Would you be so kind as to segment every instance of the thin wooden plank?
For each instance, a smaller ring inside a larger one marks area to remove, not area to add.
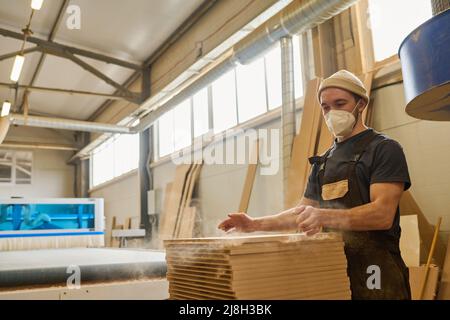
[[[176,257],[168,256],[166,259],[169,265],[195,265],[218,266],[232,266],[235,271],[246,267],[251,266],[255,263],[268,264],[266,265],[298,264],[307,265],[312,264],[319,265],[326,262],[345,261],[345,256],[342,254],[327,254],[314,257],[309,257],[305,256],[304,258],[300,257],[299,258],[295,255],[289,257],[277,256],[271,256],[261,257],[257,256],[239,260],[231,260],[207,259],[188,257]]]
[[[190,207],[191,202],[194,189],[199,177],[202,168],[202,164],[194,164],[194,168],[190,177],[189,182],[189,186],[187,192],[185,196],[185,201],[182,205],[182,211],[180,217],[180,221],[178,229],[176,232],[176,238],[188,238],[193,236],[194,226],[196,215],[197,209],[194,207]]]
[[[238,236],[218,237],[192,238],[182,239],[169,239],[164,241],[164,245],[168,246],[172,244],[193,244],[197,245],[202,244],[207,244],[212,246],[216,244],[221,246],[228,245],[241,245],[245,243],[266,242],[272,242],[276,241],[284,243],[289,243],[297,241],[342,241],[342,236],[338,233],[334,233],[331,232],[327,233],[319,233],[313,236],[307,236],[301,233],[279,234],[280,233],[270,234]]]
[[[219,256],[255,254],[268,254],[270,253],[275,254],[287,251],[294,251],[299,254],[304,252],[309,253],[311,252],[334,251],[343,249],[343,243],[333,242],[322,241],[324,242],[319,244],[306,242],[302,243],[283,244],[277,243],[251,244],[246,244],[239,246],[211,249],[207,247],[197,247],[192,245],[171,247],[166,248],[166,252],[170,254],[197,255],[205,255],[219,257]]]
[[[197,208],[195,207],[185,207],[182,212],[180,226],[177,235],[177,237],[191,237],[193,236],[193,232],[194,222],[197,210]]]
[[[301,121],[300,132],[294,138],[291,161],[288,176],[288,185],[285,194],[285,208],[289,208],[295,206],[299,201],[303,195],[303,191],[307,181],[307,174],[309,167],[308,157],[314,155],[314,147],[316,143],[319,122],[320,122],[319,113],[321,112],[317,97],[317,93],[320,83],[320,79],[316,78],[309,81],[307,85]]]
[[[180,204],[187,175],[191,167],[191,164],[185,165],[184,164],[176,167],[175,174],[175,178],[172,184],[171,191],[169,195],[167,211],[162,214],[167,216],[162,219],[159,234],[160,239],[169,239],[173,237],[179,209]]]
[[[401,255],[405,263],[409,267],[420,267],[420,237],[419,232],[417,215],[402,215],[400,218],[401,235],[400,240],[400,249]]]
[[[372,124],[371,119],[372,121],[373,108],[373,104],[369,103],[363,111],[362,115],[363,121],[363,123],[370,127]],[[363,82],[365,87],[367,91],[367,94],[370,98],[373,79],[373,72],[369,72],[364,75],[364,79]]]
[[[249,204],[255,178],[257,170],[259,159],[259,140],[256,140],[253,147],[252,152],[250,156],[251,157],[248,165],[247,170],[246,176],[243,189],[241,196],[240,203],[238,208],[238,212],[246,213],[248,209]]]
[[[178,238],[179,229],[180,229],[181,222],[183,219],[183,213],[185,206],[186,208],[186,203],[188,196],[192,183],[192,178],[196,169],[198,165],[196,163],[192,164],[186,176],[182,191],[180,203],[177,214],[177,216],[173,233],[173,238]]]

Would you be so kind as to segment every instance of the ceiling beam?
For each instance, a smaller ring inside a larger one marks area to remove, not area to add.
[[[82,60],[74,55],[70,53],[65,53],[64,56],[68,59],[79,65],[81,67],[92,74],[101,79],[108,84],[116,88],[119,93],[123,94],[124,98],[132,102],[139,103],[141,102],[140,95],[131,91],[125,87],[111,79],[103,73],[98,70]]]
[[[138,71],[142,69],[141,65],[133,63],[126,61],[102,54],[96,53],[91,51],[69,46],[64,45],[54,42],[45,40],[35,37],[27,37],[27,42],[36,44],[45,51],[54,53],[58,52],[62,54],[65,52],[70,53],[74,55],[78,55],[112,64],[113,64]],[[0,35],[3,36],[23,41],[23,34],[2,28],[0,28]]]
[[[33,52],[40,51],[38,47],[36,46],[31,48],[25,49],[22,51],[16,51],[11,53],[5,54],[0,56],[0,61],[1,61],[15,57],[16,55],[32,53]]]
[[[47,92],[58,93],[74,95],[96,96],[114,100],[129,100],[129,96],[118,94],[110,94],[95,92],[75,90],[62,89],[58,88],[52,88],[35,86],[25,85],[20,85],[13,83],[0,83],[0,87],[3,87],[11,89],[25,89],[26,91]]]

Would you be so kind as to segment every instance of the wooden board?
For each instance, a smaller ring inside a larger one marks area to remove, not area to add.
[[[182,216],[179,229],[177,235],[177,237],[192,237],[193,235],[194,223],[196,215],[197,209],[196,207],[185,207],[181,215]]]
[[[434,233],[434,226],[431,225],[409,191],[403,192],[400,202],[400,215],[417,215],[418,219],[419,232],[421,240],[420,255],[420,263],[426,263]],[[442,268],[444,262],[445,256],[445,246],[441,239],[438,237],[436,244],[434,255],[434,262],[438,267]]]
[[[303,195],[303,191],[306,186],[310,166],[308,158],[314,155],[316,143],[318,138],[321,115],[321,109],[318,102],[317,93],[321,81],[318,77],[309,81],[307,85],[299,134],[294,137],[291,162],[288,174],[288,178],[287,189],[285,193],[284,206],[288,208],[295,206],[300,200]]]
[[[247,172],[242,193],[238,209],[238,213],[239,212],[247,213],[251,195],[253,187],[258,165],[259,159],[259,140],[255,141],[251,155],[250,162],[248,165]]]
[[[183,187],[181,199],[180,204],[178,210],[173,236],[174,238],[178,238],[179,229],[180,229],[181,222],[183,219],[183,212],[186,206],[187,206],[187,202],[189,197],[189,192],[192,190],[191,187],[193,184],[193,177],[196,170],[198,166],[195,162],[194,164],[192,164],[186,176],[186,179]]]
[[[405,263],[409,267],[420,267],[420,237],[419,232],[417,215],[402,215],[400,218],[401,235],[400,240],[400,249],[402,257]]]
[[[326,124],[326,123],[322,117],[320,121],[321,122],[320,129],[320,133],[317,145],[317,148],[314,154],[317,155],[321,155],[325,153],[329,148],[331,148],[334,142],[334,137],[330,132]]]
[[[450,236],[448,242],[447,246],[447,250],[445,259],[442,270],[441,280],[439,288],[438,299],[441,300],[450,300]]]
[[[177,225],[178,227],[176,231],[176,238],[188,238],[193,236],[197,208],[193,207],[190,207],[191,202],[194,190],[200,174],[202,166],[202,164],[194,164],[194,167],[189,178],[189,185],[186,192],[185,197],[184,203],[182,203],[180,210],[182,210],[179,215],[179,222]]]
[[[410,267],[409,270],[410,285],[411,289],[412,300],[419,300],[421,290],[425,276],[426,266],[422,266],[418,267]],[[422,300],[434,300],[435,298],[438,281],[439,272],[439,268],[434,265],[430,266],[430,270],[428,275],[427,282]]]
[[[372,125],[373,105],[374,104],[369,103],[363,111],[362,115],[363,119],[363,123],[370,127]],[[373,79],[373,72],[369,72],[364,75],[364,79],[363,82],[365,87],[367,91],[367,94],[370,98]]]
[[[186,181],[187,175],[191,167],[190,163],[189,165],[181,165],[177,166],[175,173],[175,178],[172,185],[167,201],[167,210],[163,214],[163,216],[159,230],[159,235],[160,239],[169,239],[173,237],[176,223],[184,189]]]

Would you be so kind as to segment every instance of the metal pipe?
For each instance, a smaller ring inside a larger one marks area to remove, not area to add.
[[[295,96],[294,73],[294,61],[292,37],[283,37],[280,42],[281,50],[281,60],[282,82],[282,103],[281,126],[281,139],[283,166],[283,182],[284,194],[286,194],[288,180],[288,176],[291,159],[292,146],[293,144],[296,128],[295,121]]]
[[[9,120],[12,125],[20,125],[36,127],[49,128],[68,130],[78,131],[93,132],[114,133],[127,134],[131,133],[129,127],[124,126],[120,126],[112,124],[91,122],[47,117],[33,116],[25,116],[18,114],[11,114]]]
[[[0,148],[9,148],[32,149],[54,150],[65,151],[77,151],[80,149],[74,146],[61,144],[45,143],[32,142],[10,141],[6,141],[1,144],[0,143]]]

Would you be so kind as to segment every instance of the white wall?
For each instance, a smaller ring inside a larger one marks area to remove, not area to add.
[[[140,220],[140,202],[139,179],[137,169],[131,172],[99,186],[90,191],[90,196],[97,198],[104,198],[105,229],[105,242],[107,246],[110,245],[110,240],[113,215],[116,216],[116,225],[124,225],[128,218],[137,217],[137,219],[133,219],[133,223],[139,224]],[[131,227],[137,227],[136,225]]]
[[[65,151],[41,150],[33,150],[32,185],[0,186],[0,193],[1,197],[7,197],[16,196],[32,198],[74,197],[74,167],[66,164],[67,158],[68,160],[73,153]]]
[[[6,197],[17,196],[30,198],[31,197],[43,197],[47,198],[52,197],[74,197],[74,167],[67,164],[67,160],[74,154],[70,151],[63,151],[30,149],[33,152],[32,185],[0,186],[0,197]],[[6,141],[37,142],[50,143],[59,143],[69,145],[73,143],[73,138],[70,132],[28,127],[17,127],[11,126],[5,140]],[[18,149],[22,151],[27,149]]]
[[[450,233],[450,122],[442,122],[419,120],[406,115],[403,84],[397,84],[374,91],[372,95],[374,100],[374,128],[385,133],[397,141],[403,146],[406,156],[412,181],[411,193],[431,224],[436,224],[438,215],[443,217],[441,229],[446,236]]]

